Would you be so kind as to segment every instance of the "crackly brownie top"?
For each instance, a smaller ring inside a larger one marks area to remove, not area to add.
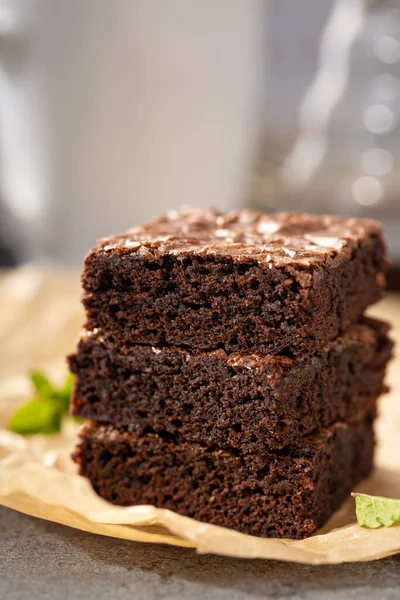
[[[372,235],[381,236],[381,225],[376,221],[329,215],[318,215],[302,213],[289,213],[265,214],[255,211],[242,209],[224,213],[208,208],[185,208],[171,210],[141,226],[133,228],[124,233],[100,240],[95,252],[126,254],[135,253],[149,259],[167,255],[183,256],[191,253],[204,256],[219,254],[240,260],[247,257],[269,263],[298,263],[308,266],[315,259],[337,254],[347,247],[356,245],[363,239]]]

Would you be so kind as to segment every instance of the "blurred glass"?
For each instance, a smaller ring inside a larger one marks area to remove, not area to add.
[[[267,209],[289,209],[316,212],[329,212],[374,218],[383,222],[392,261],[400,266],[400,126],[400,7],[397,2],[358,0],[323,0],[317,3],[309,0],[294,3],[289,0],[281,0],[270,3],[268,36],[269,46],[268,80],[263,138],[255,165],[250,205]]]

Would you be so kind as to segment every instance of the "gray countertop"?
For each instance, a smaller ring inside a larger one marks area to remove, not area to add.
[[[335,599],[351,598],[389,600],[400,599],[400,555],[375,562],[315,567],[272,561],[234,559],[208,555],[196,555],[194,551],[173,547],[137,543],[93,535],[17,513],[0,506],[0,598],[5,600],[41,598],[55,600],[70,600],[96,598],[118,600],[189,599],[244,600],[248,598]]]

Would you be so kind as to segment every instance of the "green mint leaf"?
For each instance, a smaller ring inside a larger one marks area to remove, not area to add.
[[[352,493],[352,495],[355,499],[356,505],[356,512],[358,524],[363,527],[370,528],[378,528],[382,526],[386,526],[389,527],[400,522],[400,499],[392,499],[383,497]]]
[[[44,398],[33,400],[24,405],[15,412],[9,423],[9,429],[14,432],[22,435],[37,434],[48,434],[60,431],[61,425],[61,413],[59,407],[51,399]]]
[[[34,371],[30,373],[30,378],[34,388],[37,393],[40,397],[49,397],[53,396],[55,391],[53,386],[49,379],[42,373],[38,371]]]
[[[73,374],[67,373],[66,378],[65,376],[64,384],[61,390],[56,394],[62,404],[63,412],[68,415],[69,410],[70,400],[72,395],[74,378]]]
[[[41,372],[35,371],[30,374],[30,378],[36,394],[36,398],[18,409],[11,419],[8,428],[17,433],[25,435],[40,433],[55,433],[60,431],[62,418],[63,414],[68,414],[73,385],[73,374],[67,374],[62,389],[56,389],[49,379]]]

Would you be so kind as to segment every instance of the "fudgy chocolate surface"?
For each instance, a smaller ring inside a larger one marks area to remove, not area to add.
[[[126,426],[137,434],[152,431],[171,434],[184,441],[195,441],[210,446],[238,449],[244,453],[253,453],[268,448],[280,448],[300,441],[302,437],[338,421],[346,421],[361,412],[375,414],[376,399],[382,391],[386,364],[390,357],[392,345],[387,336],[388,325],[367,318],[363,323],[352,325],[346,332],[315,355],[298,359],[258,354],[226,354],[225,350],[206,351],[133,345],[129,349],[108,343],[99,332],[83,334],[76,354],[70,357],[70,368],[76,375],[72,406],[73,414],[103,422]]]
[[[379,299],[384,282],[385,254],[380,225],[373,221],[331,216],[285,213],[270,216],[244,210],[222,214],[209,209],[188,209],[169,213],[142,226],[101,241],[86,257],[82,281],[84,289],[83,301],[87,312],[87,330],[101,329],[102,334],[119,345],[137,343],[209,349],[223,348],[226,352],[251,352],[296,355],[312,354],[360,318],[366,307]]]
[[[355,484],[371,471],[374,445],[372,423],[368,419],[348,424],[337,424],[304,441],[302,445],[275,452],[239,455],[218,449],[207,449],[195,443],[176,443],[171,439],[152,434],[140,436],[112,426],[91,424],[84,426],[74,459],[79,463],[81,474],[88,478],[99,495],[110,502],[121,505],[148,504],[170,509],[201,521],[235,529],[244,533],[267,537],[303,538],[311,534],[326,522],[333,512],[338,509]]]

